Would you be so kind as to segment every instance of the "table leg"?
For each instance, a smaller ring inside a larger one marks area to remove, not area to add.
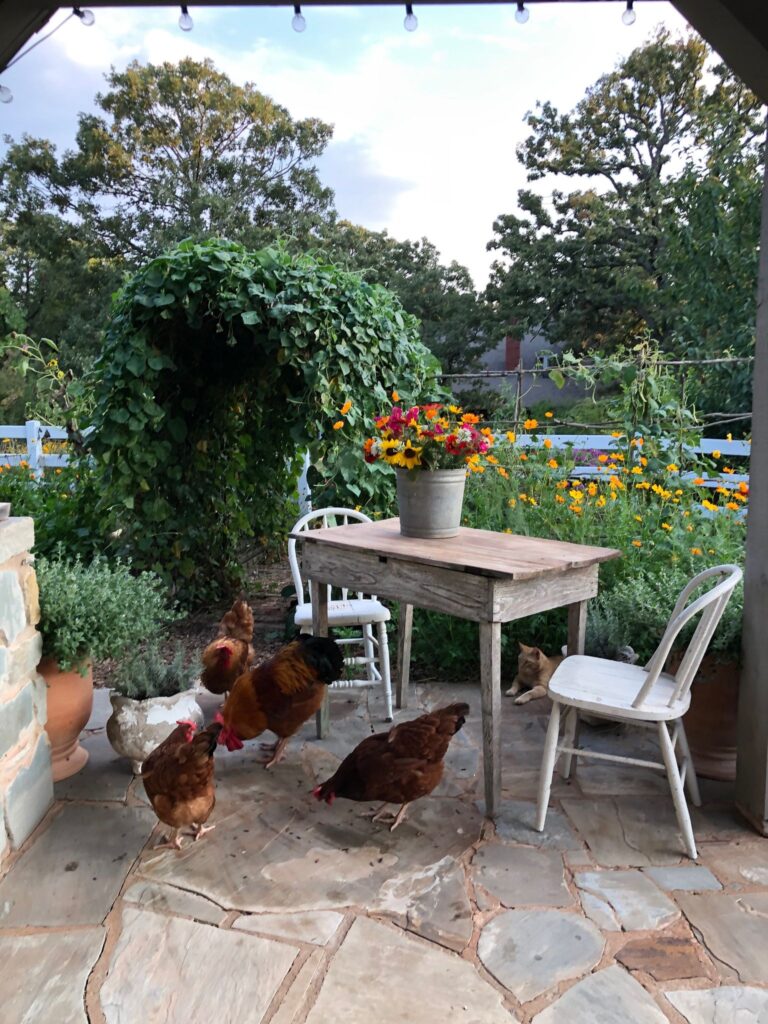
[[[413,606],[409,604],[400,604],[399,610],[397,675],[396,688],[396,707],[400,709],[408,706],[408,694],[410,670],[413,612]]]
[[[310,580],[310,596],[313,618],[313,636],[328,636],[328,589],[326,585]],[[317,737],[321,739],[328,736],[330,728],[330,699],[327,687],[322,704],[316,715],[316,725]]]
[[[584,654],[585,646],[588,601],[585,600],[568,605],[568,634],[567,649],[568,655]]]
[[[500,810],[501,796],[501,669],[500,663],[501,647],[501,624],[497,622],[481,622],[479,628],[481,664],[481,700],[486,816],[494,818]]]

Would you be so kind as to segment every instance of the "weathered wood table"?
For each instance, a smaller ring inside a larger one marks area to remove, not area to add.
[[[620,556],[617,550],[466,528],[448,540],[422,540],[401,536],[398,519],[311,530],[299,534],[303,574],[310,579],[314,635],[327,635],[327,584],[348,587],[401,603],[398,652],[397,707],[407,705],[413,606],[479,622],[481,666],[481,698],[486,814],[494,817],[500,808],[501,778],[501,691],[500,664],[501,624],[551,609],[568,606],[568,653],[584,652],[587,601],[598,593],[598,563]],[[318,718],[318,735],[328,734],[327,704]]]

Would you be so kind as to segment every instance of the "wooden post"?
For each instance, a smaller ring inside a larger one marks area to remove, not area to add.
[[[396,690],[396,707],[400,709],[408,706],[408,694],[410,670],[413,612],[413,605],[401,603],[399,610],[398,635],[398,652]]]
[[[501,775],[501,674],[500,670],[501,650],[501,624],[497,622],[480,622],[479,628],[481,671],[481,696],[485,797],[485,815],[493,819],[500,811]]]
[[[750,494],[747,533],[742,652],[743,658],[739,694],[736,801],[742,813],[764,835],[768,835],[768,638],[765,633],[768,620],[768,467],[768,161],[766,161],[763,192],[753,392],[752,444],[750,470]]]
[[[310,580],[310,599],[312,608],[313,624],[313,636],[328,636],[328,587],[324,584],[319,584],[314,580]],[[317,737],[322,739],[327,737],[330,727],[330,695],[327,687],[323,703],[316,715],[316,723]]]
[[[584,654],[585,647],[587,615],[588,601],[580,601],[568,606],[568,630],[567,651],[568,655]]]

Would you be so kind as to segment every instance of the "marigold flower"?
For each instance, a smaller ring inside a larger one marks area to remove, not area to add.
[[[738,485],[738,489],[740,493],[744,494],[748,493],[748,486],[746,482],[742,481]]]
[[[347,400],[343,405],[340,410],[341,415],[346,416],[352,407],[352,400]]]
[[[509,508],[515,508],[518,500],[513,497],[509,498],[507,503]]]
[[[693,484],[697,486],[700,486],[705,485],[706,481],[705,478],[698,476],[700,477],[695,477],[693,480]]]
[[[726,503],[725,507],[729,509],[734,511],[739,509],[740,505],[735,501],[730,501]]]
[[[598,488],[596,484],[592,482],[590,482],[587,488],[587,491],[590,497],[595,497],[598,491]]]
[[[545,418],[549,419],[553,418],[554,414],[552,411],[546,411],[544,415],[545,415]]]
[[[538,421],[532,418],[525,420],[523,425],[525,430],[535,430],[538,426]]]
[[[614,431],[610,434],[612,438],[619,438],[623,436],[621,432],[619,431]]]
[[[661,528],[667,531],[671,531],[672,530],[672,526],[668,523],[664,522],[661,523]]]
[[[598,462],[600,463],[604,463],[608,461],[608,456],[603,453],[598,456]]]
[[[495,456],[491,455],[486,455],[486,461],[491,464],[497,464],[498,460]]]
[[[701,548],[697,547],[693,547],[690,549],[692,554],[695,555],[699,556],[703,553]]]
[[[735,473],[735,469],[728,467],[722,467],[722,472],[726,474],[731,475]]]
[[[497,471],[504,479],[508,479],[509,477],[508,471],[502,466],[497,466]]]
[[[552,442],[550,438],[546,438],[543,442],[543,447],[548,450],[552,448]]]
[[[569,507],[569,511],[576,514],[581,514],[583,512],[581,505],[571,504]]]
[[[634,466],[631,470],[631,474],[638,475],[642,475],[643,470],[642,469],[642,468],[638,466]]]
[[[521,452],[519,456],[520,460],[523,461],[527,461],[528,457],[525,453]]]
[[[471,413],[464,413],[461,417],[461,423],[476,424],[481,421],[478,415]]]
[[[555,499],[557,503],[564,504],[565,502],[565,498],[560,494],[556,494]]]
[[[679,468],[676,464],[672,463],[670,463],[666,468],[668,472],[679,472]]]
[[[733,498],[741,502],[748,502],[748,492],[736,491],[733,494]]]
[[[506,434],[507,440],[511,443],[515,443],[516,439],[516,435],[515,432],[509,431]]]
[[[643,468],[647,467],[648,463],[648,459],[644,456],[640,456],[639,460],[640,464]]]
[[[549,468],[555,469],[558,467],[558,463],[556,459],[552,458],[548,460],[547,464]]]
[[[633,547],[639,548],[642,546],[642,542],[639,540],[634,540],[631,542]]]
[[[344,425],[344,421],[342,420],[338,420],[340,421],[336,421],[333,425],[333,430],[337,430],[341,429]]]
[[[522,502],[526,502],[528,499],[528,494],[524,492],[520,492],[518,496],[519,498]]]
[[[605,495],[600,495],[595,502],[595,506],[599,508],[605,507],[606,503]]]

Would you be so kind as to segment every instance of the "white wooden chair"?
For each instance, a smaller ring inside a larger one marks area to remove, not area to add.
[[[330,586],[328,592],[328,628],[362,627],[360,633],[350,637],[335,637],[341,646],[362,646],[362,654],[346,656],[345,661],[346,666],[365,666],[365,679],[339,679],[332,684],[333,689],[371,686],[381,684],[384,689],[386,721],[392,721],[391,673],[386,623],[390,620],[390,611],[372,595],[365,596],[361,591],[349,598],[347,588],[340,589],[340,597],[335,599]],[[312,607],[309,595],[309,581],[303,580],[296,551],[296,535],[310,529],[344,525],[355,522],[371,522],[370,518],[361,512],[337,507],[328,507],[304,514],[293,527],[288,544],[289,561],[298,601],[294,622],[302,633],[312,633]]]
[[[735,565],[722,565],[702,571],[688,583],[679,596],[660,644],[645,668],[600,658],[578,655],[565,658],[550,680],[549,691],[552,704],[540,776],[536,830],[543,831],[557,755],[564,755],[562,776],[569,777],[574,757],[588,757],[641,767],[666,769],[679,824],[689,856],[696,860],[697,852],[684,791],[684,784],[694,805],[700,806],[699,790],[682,721],[690,703],[690,689],[713,634],[734,589],[742,577],[742,571]],[[578,717],[582,711],[594,716],[657,729],[663,763],[585,750],[577,746]],[[697,615],[702,615],[675,674],[665,673],[663,669],[674,643],[682,628]],[[692,596],[707,580],[716,584],[698,598]],[[561,707],[566,708],[563,743],[559,742]]]

